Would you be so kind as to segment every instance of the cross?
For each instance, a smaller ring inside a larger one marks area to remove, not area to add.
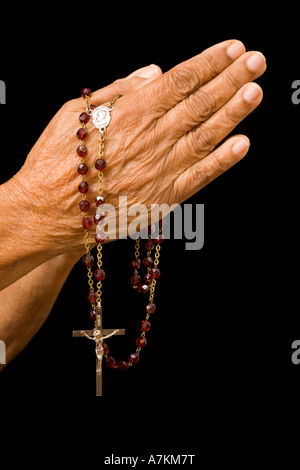
[[[108,338],[114,335],[125,335],[125,329],[119,329],[115,330],[111,329],[102,329],[102,307],[98,303],[95,327],[93,330],[81,330],[73,331],[73,337],[85,337],[95,342],[96,364],[96,396],[102,396],[102,370],[103,348],[103,341]]]

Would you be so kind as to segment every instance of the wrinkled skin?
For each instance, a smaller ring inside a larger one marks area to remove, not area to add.
[[[93,105],[107,104],[118,93],[122,95],[115,105],[106,135],[105,148],[105,158],[107,165],[104,174],[103,192],[107,202],[117,207],[119,196],[127,196],[129,206],[136,202],[146,204],[148,208],[152,203],[181,203],[241,159],[248,152],[249,142],[247,136],[233,136],[216,148],[245,117],[258,106],[262,98],[262,91],[257,84],[250,83],[262,74],[266,67],[265,60],[261,53],[246,52],[239,41],[225,41],[162,74],[158,66],[153,66],[153,77],[148,79],[135,76],[120,80],[105,88],[92,93],[90,100]],[[43,234],[41,243],[44,248],[57,254],[83,246],[82,212],[77,207],[82,198],[77,188],[81,180],[76,170],[80,160],[76,153],[76,148],[80,143],[76,136],[79,126],[78,115],[86,109],[83,97],[65,103],[49,124],[29,154],[23,167],[13,179],[17,191],[22,192],[25,207],[30,211],[38,233]],[[89,169],[87,180],[89,184],[88,200],[93,203],[98,189],[97,171],[94,166],[98,151],[99,132],[90,121],[87,125],[88,136],[85,142],[89,152],[85,159]],[[95,207],[91,203],[91,215],[95,214]],[[91,229],[91,238],[93,242],[95,229]],[[248,89],[248,102],[245,94]]]

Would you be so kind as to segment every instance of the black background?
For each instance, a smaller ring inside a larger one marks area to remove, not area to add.
[[[299,77],[297,21],[292,12],[271,10],[265,18],[254,4],[236,10],[204,12],[200,6],[169,6],[166,12],[156,5],[109,11],[77,4],[75,17],[62,17],[59,7],[41,10],[35,22],[23,21],[17,43],[8,38],[2,56],[1,78],[7,84],[7,105],[1,106],[2,146],[1,180],[6,181],[19,169],[31,148],[53,115],[65,101],[77,96],[84,85],[94,90],[145,65],[156,62],[164,71],[219,41],[234,38],[242,40],[248,50],[261,50],[267,58],[268,70],[258,81],[265,91],[262,105],[238,127],[237,132],[248,135],[251,142],[250,151],[243,161],[186,202],[205,204],[205,244],[199,252],[185,251],[184,241],[168,241],[162,247],[161,274],[156,295],[157,312],[153,318],[148,344],[138,365],[123,375],[104,368],[103,398],[95,398],[94,351],[90,342],[72,338],[72,330],[87,325],[86,277],[80,262],[74,267],[47,321],[26,349],[6,369],[0,376],[2,443],[24,446],[28,461],[36,460],[37,450],[43,449],[48,459],[58,460],[58,450],[66,458],[103,465],[104,456],[112,454],[148,456],[152,453],[196,454],[198,464],[207,456],[212,467],[218,461],[243,464],[282,457],[286,461],[297,448],[297,431],[293,427],[299,420],[300,367],[291,363],[291,343],[300,337],[300,322],[297,307],[297,165],[299,156],[297,126],[300,108],[291,103],[291,83]],[[125,327],[128,335],[109,340],[115,356],[120,360],[131,351],[143,310],[142,303],[129,288],[130,262],[134,248],[132,241],[121,241],[104,246],[104,263],[107,267],[105,286],[105,327]],[[14,111],[18,105],[26,119],[14,122]]]

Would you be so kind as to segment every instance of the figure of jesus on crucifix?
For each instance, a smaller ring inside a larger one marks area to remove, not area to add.
[[[73,331],[73,337],[85,337],[95,342],[96,364],[96,396],[102,396],[102,363],[104,351],[103,348],[103,341],[106,339],[115,335],[121,335],[125,334],[125,329],[102,329],[102,310],[101,306],[97,306],[97,314],[96,318],[95,327],[93,330],[83,330]]]

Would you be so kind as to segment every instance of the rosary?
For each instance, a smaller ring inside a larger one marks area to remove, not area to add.
[[[82,260],[87,269],[89,290],[87,298],[91,306],[89,317],[94,323],[94,328],[90,330],[83,330],[73,331],[73,337],[85,337],[95,342],[96,364],[96,396],[102,396],[102,362],[104,356],[106,367],[121,371],[125,371],[131,367],[139,361],[140,351],[147,345],[146,334],[151,329],[150,316],[156,311],[156,306],[153,302],[156,284],[156,279],[161,275],[158,267],[161,247],[163,240],[161,219],[159,223],[159,233],[156,238],[152,239],[152,229],[148,226],[148,238],[145,243],[146,255],[143,259],[143,265],[148,269],[142,281],[139,271],[142,263],[140,257],[140,237],[136,237],[135,250],[135,256],[131,262],[131,266],[134,271],[131,277],[131,285],[140,293],[149,293],[149,298],[145,308],[146,316],[141,325],[141,334],[136,340],[136,350],[130,354],[127,361],[121,361],[117,363],[115,358],[109,354],[109,346],[103,341],[113,336],[126,334],[124,329],[102,329],[102,282],[105,278],[105,272],[102,266],[102,245],[107,237],[101,229],[105,222],[105,217],[101,210],[105,203],[105,199],[102,194],[103,175],[106,165],[104,158],[104,152],[105,132],[111,118],[110,114],[113,109],[114,105],[121,96],[117,95],[109,104],[109,107],[90,104],[91,89],[83,88],[80,95],[85,99],[86,111],[80,114],[79,119],[81,127],[77,132],[77,137],[81,142],[77,149],[77,153],[81,160],[76,169],[83,179],[77,188],[82,195],[82,199],[78,206],[84,214],[82,221],[84,231],[85,247],[86,253]],[[97,212],[93,219],[96,227],[97,258],[95,272],[91,271],[96,261],[91,253],[91,247],[89,241],[89,231],[94,223],[88,215],[91,204],[87,199],[88,187],[86,180],[88,169],[85,159],[87,148],[83,143],[88,136],[86,124],[91,120],[100,133],[98,158],[95,163],[95,167],[98,171],[98,195],[95,201]],[[94,289],[94,277],[97,282]],[[154,251],[154,260],[151,255]]]

